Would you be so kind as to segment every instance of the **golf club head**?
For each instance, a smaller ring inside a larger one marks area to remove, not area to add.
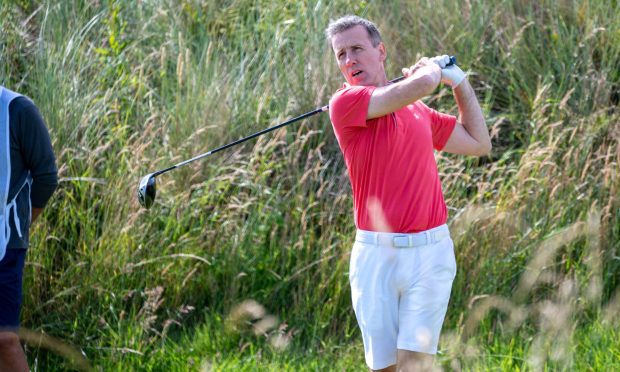
[[[138,190],[138,198],[139,202],[144,208],[149,209],[152,205],[156,196],[156,180],[152,173],[143,177],[140,182]]]

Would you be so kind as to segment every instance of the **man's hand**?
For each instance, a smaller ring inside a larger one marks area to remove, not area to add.
[[[450,57],[447,55],[443,55],[441,56],[437,56],[429,59],[441,68],[441,82],[454,88],[455,88],[462,82],[465,77],[465,73],[456,65],[446,66],[450,61]]]
[[[442,74],[438,64],[426,57],[422,57],[416,64],[411,66],[408,68],[403,68],[402,72],[406,79],[411,76],[417,76],[425,74],[431,77],[434,82],[436,82],[435,86],[439,85],[441,81]]]

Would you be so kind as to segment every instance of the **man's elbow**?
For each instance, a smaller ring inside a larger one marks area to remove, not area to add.
[[[476,150],[477,154],[476,155],[481,157],[486,156],[490,154],[492,149],[491,139],[488,132],[484,119],[482,119],[477,123],[477,127],[484,129],[476,136],[476,138],[478,145]]]
[[[478,147],[476,152],[476,156],[483,157],[481,156],[486,156],[490,154],[492,149],[492,145],[490,141],[490,140],[481,143]]]

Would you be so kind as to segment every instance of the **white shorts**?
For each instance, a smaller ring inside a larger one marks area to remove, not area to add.
[[[435,354],[450,295],[453,280],[456,274],[456,265],[453,244],[446,224],[436,228],[415,234],[381,233],[358,230],[350,259],[350,281],[353,306],[363,338],[366,363],[372,369],[381,369],[397,363],[397,349]]]

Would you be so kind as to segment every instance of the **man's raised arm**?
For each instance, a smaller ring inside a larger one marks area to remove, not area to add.
[[[387,115],[432,93],[440,83],[441,79],[441,70],[438,65],[427,58],[423,58],[410,68],[404,68],[402,72],[406,78],[399,82],[376,88],[371,96],[368,108],[367,120]]]
[[[487,155],[491,149],[491,143],[489,134],[481,108],[475,95],[475,92],[466,78],[464,73],[457,65],[447,66],[449,59],[447,55],[430,58],[431,60],[441,68],[442,77],[441,80],[444,84],[450,85],[453,89],[454,96],[459,110],[459,119],[443,150],[447,152],[464,155],[481,156]]]

